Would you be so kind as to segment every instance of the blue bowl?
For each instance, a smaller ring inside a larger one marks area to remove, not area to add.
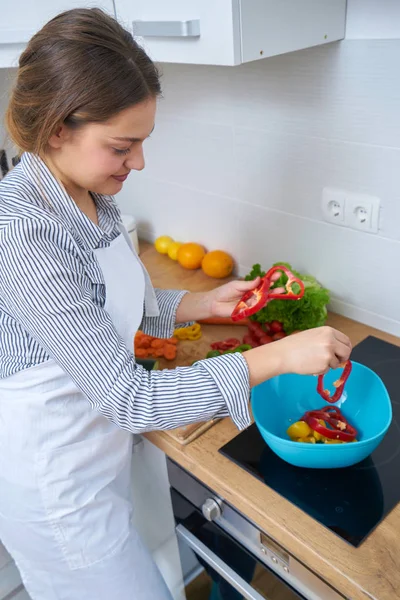
[[[352,362],[353,367],[341,399],[334,405],[339,407],[347,419],[358,431],[357,442],[344,444],[311,444],[291,441],[286,432],[290,425],[301,418],[306,411],[328,405],[317,392],[317,378],[313,376],[304,376],[292,374],[282,375],[267,381],[253,388],[251,401],[254,420],[263,438],[270,448],[282,459],[295,466],[309,468],[335,468],[348,467],[361,461],[370,455],[382,441],[391,423],[392,417],[392,408],[389,395],[382,381],[377,374],[362,364]],[[324,388],[334,389],[332,383],[338,379],[342,369],[330,371],[324,378]]]

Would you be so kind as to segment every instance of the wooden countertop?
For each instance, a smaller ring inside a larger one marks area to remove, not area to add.
[[[214,426],[188,446],[181,446],[163,432],[151,432],[145,436],[174,460],[234,506],[273,538],[291,554],[326,581],[347,598],[354,600],[368,599],[387,600],[400,599],[400,503],[358,548],[352,547],[272,490],[219,453],[219,448],[237,435],[238,431],[230,419],[226,418]],[[211,289],[222,283],[205,276],[201,271],[187,271],[166,257],[157,254],[151,245],[141,242],[141,257],[157,287],[203,291]],[[211,341],[222,339],[244,330],[236,326],[203,326],[203,338],[197,342],[187,342],[180,347],[177,364],[189,364],[196,358],[204,357]],[[371,335],[400,346],[400,339],[332,313],[327,323],[347,333],[354,345]],[[174,367],[172,363],[163,363],[163,367]]]

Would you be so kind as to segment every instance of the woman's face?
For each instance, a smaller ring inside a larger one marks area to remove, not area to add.
[[[64,125],[60,129],[49,141],[49,148],[46,156],[57,175],[71,195],[89,191],[105,195],[114,195],[120,191],[131,170],[142,170],[145,165],[143,151],[143,143],[153,130],[156,110],[156,100],[152,98],[126,109],[102,123],[89,123],[76,130],[71,129]]]

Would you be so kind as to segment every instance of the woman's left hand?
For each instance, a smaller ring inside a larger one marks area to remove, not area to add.
[[[237,304],[245,293],[257,287],[260,282],[260,278],[258,276],[256,279],[249,281],[232,281],[208,292],[211,317],[230,317]]]

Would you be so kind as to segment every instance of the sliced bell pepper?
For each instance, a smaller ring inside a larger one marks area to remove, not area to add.
[[[305,287],[303,281],[293,275],[289,269],[283,265],[272,267],[261,279],[260,283],[256,288],[245,293],[232,312],[231,317],[233,321],[238,321],[254,314],[263,308],[269,302],[274,299],[295,300],[301,299],[304,295]],[[288,278],[286,285],[282,288],[270,289],[277,277],[277,273],[284,273]],[[292,290],[293,283],[298,283],[300,290],[297,294]]]
[[[200,339],[202,334],[201,327],[199,323],[195,323],[189,326],[175,329],[174,334],[178,339],[183,340],[189,340],[194,341]]]
[[[206,354],[206,358],[212,358],[223,355],[222,354],[221,351],[215,349],[210,351]]]
[[[287,267],[283,266],[274,266],[266,273],[265,277],[271,281],[273,280],[273,276],[275,273],[282,272],[289,278],[285,285],[283,291],[273,290],[275,289],[270,290],[268,295],[268,299],[296,300],[300,299],[304,296],[304,292],[305,288],[303,281],[294,275]],[[300,291],[296,293],[294,292],[292,287],[294,282],[300,287]]]
[[[218,350],[222,351],[231,350],[238,347],[241,343],[239,339],[233,338],[229,338],[227,339],[222,341],[214,342],[210,345],[213,350]]]
[[[263,277],[257,287],[245,293],[232,312],[231,317],[233,321],[238,321],[248,317],[254,314],[263,308],[268,303],[268,294],[271,283],[269,279]]]
[[[338,407],[327,406],[319,410],[308,411],[303,415],[302,420],[306,422],[312,430],[331,440],[338,440],[348,442],[354,441],[357,435],[357,431],[346,419]]]
[[[341,397],[343,393],[346,382],[351,372],[352,368],[352,364],[350,360],[349,360],[339,366],[343,368],[343,372],[340,378],[333,384],[336,389],[333,395],[331,397],[330,391],[324,388],[324,375],[319,375],[318,380],[317,391],[322,398],[328,402],[333,403],[337,402]]]
[[[226,350],[222,350],[214,349],[208,352],[206,356],[206,358],[212,358],[226,354],[238,352],[242,353],[249,350],[253,347],[251,346],[246,344],[242,344],[234,348]]]

